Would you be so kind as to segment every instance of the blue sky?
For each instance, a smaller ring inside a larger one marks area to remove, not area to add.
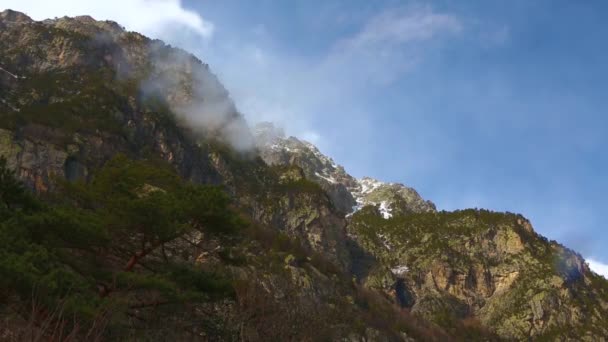
[[[608,163],[608,48],[607,1],[516,0],[508,1],[289,1],[243,1],[113,0],[100,1],[58,0],[49,5],[30,0],[0,0],[0,6],[24,10],[35,18],[88,13],[99,19],[115,19],[127,27],[189,49],[210,65],[224,83],[249,121],[272,120],[285,128],[289,133],[312,141],[355,176],[366,176],[408,184],[443,209],[479,207],[525,214],[539,232],[578,251],[597,262],[608,264],[608,234],[601,216],[607,205],[608,180],[603,175]],[[126,9],[117,14],[117,5]]]

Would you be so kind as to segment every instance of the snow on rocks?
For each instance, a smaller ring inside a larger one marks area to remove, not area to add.
[[[369,177],[363,177],[365,178],[357,179],[358,188],[360,189],[354,189],[355,191],[353,192],[357,192],[361,195],[369,194],[384,185],[386,185],[386,183],[377,180]]]
[[[316,176],[325,180],[333,184],[336,184],[337,182],[333,177],[329,176],[324,176],[317,172],[315,172],[315,174]]]
[[[355,199],[358,205],[352,209],[355,212],[363,207],[367,205],[379,206],[380,212],[385,219],[391,218],[392,214],[390,206],[392,204],[387,199],[379,202],[371,200],[369,195],[382,188],[387,186],[391,186],[391,184],[382,182],[369,177],[364,177],[356,180],[356,186],[352,187],[348,189]]]
[[[327,182],[332,185],[343,185],[352,197],[343,209],[349,217],[362,208],[368,205],[376,206],[383,218],[389,219],[399,212],[399,208],[392,209],[396,198],[401,198],[408,207],[409,211],[431,211],[435,209],[432,203],[424,201],[415,190],[401,184],[384,182],[368,177],[357,179],[346,173],[343,167],[335,163],[333,159],[325,155],[312,143],[293,137],[287,137],[282,129],[276,127],[271,123],[257,124],[255,131],[257,143],[263,159],[270,165],[281,164],[296,164],[302,168],[307,176],[313,180],[323,183]],[[354,199],[356,205],[353,206],[352,199]]]
[[[301,160],[305,160],[309,163],[309,167],[302,167],[312,175],[333,184],[341,183],[337,180],[348,176],[339,165],[335,163],[333,159],[323,154],[316,146],[309,142],[293,137],[286,137],[282,129],[276,127],[270,123],[264,123],[256,125],[255,133],[259,148],[273,153],[286,154],[290,156],[298,156]]]
[[[380,212],[385,219],[388,219],[392,217],[392,215],[391,210],[387,201],[382,201],[380,204]]]
[[[403,275],[409,271],[409,269],[407,266],[403,265],[399,265],[393,268],[391,268],[392,275],[399,276]]]

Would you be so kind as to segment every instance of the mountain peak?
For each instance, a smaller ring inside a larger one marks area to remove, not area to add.
[[[0,12],[0,23],[28,23],[33,22],[35,21],[25,14],[20,12],[9,9],[3,10],[5,11]]]
[[[270,165],[295,165],[302,168],[307,178],[320,184],[328,193],[335,207],[346,214],[350,214],[368,205],[377,206],[385,218],[390,218],[393,212],[407,213],[412,212],[423,212],[436,211],[435,206],[432,202],[424,200],[414,189],[398,183],[387,183],[368,177],[357,179],[349,174],[331,158],[322,153],[314,144],[294,137],[286,137],[283,131],[277,128],[271,123],[263,123],[256,126],[255,130],[257,145],[262,158]]]

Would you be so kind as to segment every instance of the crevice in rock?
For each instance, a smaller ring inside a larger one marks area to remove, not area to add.
[[[411,292],[410,292],[404,279],[398,278],[395,284],[395,298],[398,304],[403,308],[411,308],[415,304],[415,300]]]

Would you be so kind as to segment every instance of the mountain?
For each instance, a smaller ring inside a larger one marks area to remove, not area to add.
[[[386,341],[519,340],[602,341],[608,336],[608,281],[592,272],[579,254],[537,234],[522,215],[470,209],[445,213],[405,185],[353,177],[311,143],[285,135],[269,122],[251,129],[210,67],[186,52],[121,28],[120,24],[83,17],[35,21],[21,13],[8,10],[0,13],[0,316],[0,340],[237,340],[244,341],[293,340]]]
[[[321,185],[327,191],[335,206],[345,209],[345,203],[357,203],[347,213],[349,235],[375,257],[375,263],[362,275],[355,272],[366,286],[383,291],[395,297],[398,304],[428,319],[449,327],[455,321],[474,318],[480,324],[509,339],[523,340],[531,336],[559,338],[565,333],[579,339],[591,339],[608,334],[605,325],[607,304],[604,279],[592,273],[580,255],[535,233],[530,222],[520,215],[509,213],[496,213],[484,210],[467,210],[452,212],[437,212],[433,203],[422,199],[415,190],[400,184],[385,183],[369,178],[355,179],[311,144],[293,137],[286,138],[282,132],[269,123],[263,123],[256,128],[256,140],[263,159],[270,165],[295,165],[302,168],[307,177]],[[599,299],[597,306],[586,307],[591,298]],[[580,287],[596,289],[590,292]]]

